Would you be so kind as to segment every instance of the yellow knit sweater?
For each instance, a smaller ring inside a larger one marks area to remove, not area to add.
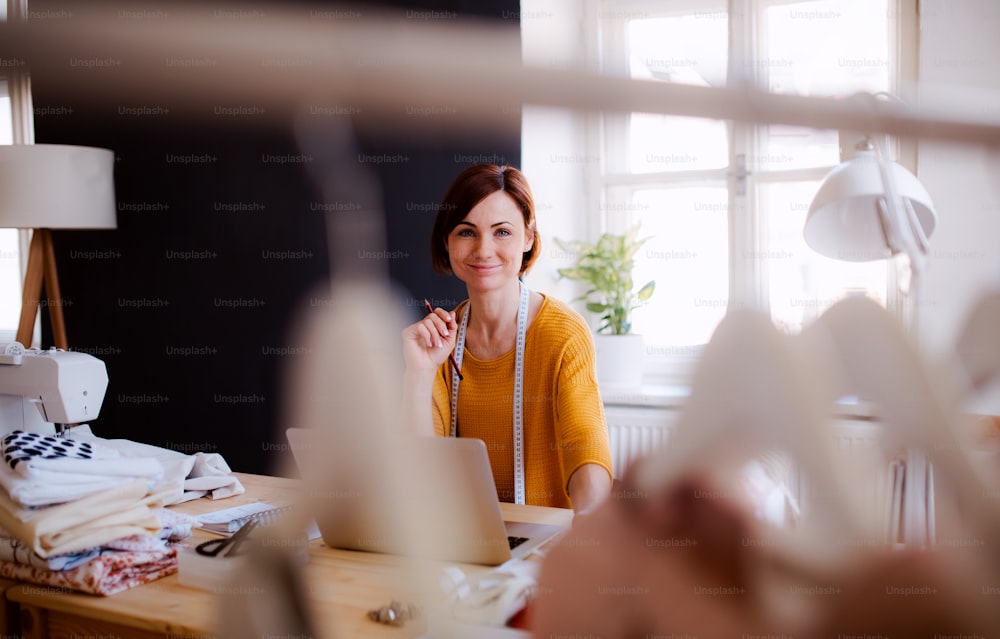
[[[542,306],[526,333],[523,410],[524,414],[524,450],[526,502],[534,505],[572,507],[567,491],[569,478],[576,469],[586,463],[596,463],[611,473],[611,458],[607,426],[596,380],[594,348],[590,330],[580,315],[563,302],[543,295]],[[499,498],[503,501],[514,501],[513,400],[515,357],[514,350],[494,360],[479,360],[466,351],[463,356],[458,409],[458,436],[480,438],[486,443]],[[446,361],[435,381],[433,392],[433,413],[437,435],[447,436],[450,430],[452,365]],[[460,322],[467,301],[454,309]]]

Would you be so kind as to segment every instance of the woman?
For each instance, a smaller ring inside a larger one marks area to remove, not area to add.
[[[611,492],[611,462],[607,428],[595,376],[593,343],[588,326],[576,312],[556,299],[529,290],[519,281],[536,259],[540,246],[531,191],[522,173],[513,167],[484,164],[468,168],[454,180],[439,208],[432,234],[432,259],[436,271],[453,274],[466,284],[468,299],[452,311],[438,308],[403,331],[405,368],[404,385],[405,407],[417,433],[481,438],[486,444],[499,496],[503,501],[572,508],[578,514],[595,506]],[[462,374],[460,378],[448,356],[453,354]],[[519,332],[523,337],[523,348],[518,348]],[[515,384],[520,369],[522,384]]]

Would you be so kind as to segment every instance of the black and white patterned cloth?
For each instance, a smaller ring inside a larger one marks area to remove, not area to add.
[[[94,458],[94,449],[90,443],[52,435],[33,433],[16,430],[3,437],[0,441],[0,447],[5,463],[15,470],[20,463],[33,459],[55,459],[59,458],[90,459]]]
[[[155,484],[163,478],[164,469],[160,461],[152,457],[125,457],[114,445],[113,440],[102,440],[87,433],[85,438],[71,432],[67,435],[39,434],[15,431],[8,433],[0,433],[0,485],[11,499],[21,506],[31,508],[66,502],[142,479]]]

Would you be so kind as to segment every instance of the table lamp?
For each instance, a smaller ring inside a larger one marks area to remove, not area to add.
[[[919,270],[928,249],[927,238],[932,234],[938,218],[928,192],[912,173],[897,163],[885,159],[870,137],[866,137],[854,147],[854,156],[838,165],[824,178],[808,210],[804,231],[805,240],[809,246],[821,254],[836,259],[848,261],[868,261],[888,258],[902,252],[907,254],[913,267]]]
[[[16,145],[0,145],[0,228],[34,229],[29,251],[22,298],[22,306],[16,340],[29,348],[33,340],[34,326],[44,284],[55,346],[65,350],[68,346],[51,231],[55,229],[112,229],[116,227],[116,212],[113,181],[114,155],[110,150],[91,147],[47,144],[20,144]]]

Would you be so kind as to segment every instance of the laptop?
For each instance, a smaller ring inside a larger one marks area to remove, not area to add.
[[[504,521],[484,441],[471,438],[400,436],[386,441],[344,442],[347,438],[307,428],[289,428],[286,432],[294,460],[314,505],[317,525],[325,544],[334,548],[416,556],[440,561],[494,565],[524,557],[567,529],[562,526]]]

